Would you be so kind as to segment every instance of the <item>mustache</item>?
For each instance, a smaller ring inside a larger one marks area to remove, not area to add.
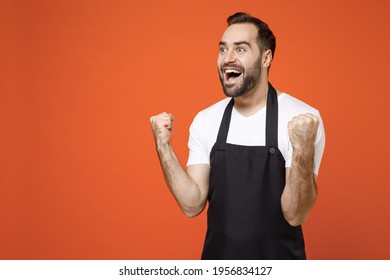
[[[221,65],[221,70],[223,70],[227,68],[235,68],[242,71],[243,69],[244,71],[244,69],[241,64],[237,63],[223,63],[225,64]]]

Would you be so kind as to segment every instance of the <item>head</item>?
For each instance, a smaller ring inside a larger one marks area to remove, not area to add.
[[[273,57],[275,50],[275,38],[272,32],[264,22],[245,13],[236,13],[228,18],[228,27],[225,31],[220,42],[220,48],[218,62],[219,75],[224,92],[227,96],[234,97],[242,96],[250,91],[258,85],[262,75],[268,80],[268,73]]]

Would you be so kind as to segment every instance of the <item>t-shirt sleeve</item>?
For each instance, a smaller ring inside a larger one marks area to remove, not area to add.
[[[325,145],[325,134],[323,122],[321,117],[319,113],[316,115],[320,118],[320,123],[318,128],[316,137],[315,142],[314,166],[314,172],[317,176],[318,175],[322,157],[324,151]],[[288,155],[286,161],[286,167],[291,167],[292,157],[292,148],[291,141],[289,141],[288,150]]]
[[[202,131],[201,120],[201,116],[198,115],[194,119],[190,127],[190,132],[188,144],[189,151],[189,155],[187,163],[187,166],[195,164],[209,164],[209,155],[207,151],[204,137],[204,133]]]
[[[319,128],[318,129],[315,143],[315,147],[314,164],[315,164],[314,168],[314,172],[317,176],[318,175],[321,162],[325,146],[325,132],[323,122],[321,116],[319,116],[320,120]]]

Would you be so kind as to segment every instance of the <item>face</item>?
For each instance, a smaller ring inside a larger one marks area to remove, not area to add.
[[[257,41],[257,29],[254,24],[247,23],[242,24],[234,24],[229,26],[225,31],[220,42],[219,50],[218,63],[219,76],[225,95],[229,97],[238,97],[247,93],[257,85],[260,79],[261,71],[261,56]]]

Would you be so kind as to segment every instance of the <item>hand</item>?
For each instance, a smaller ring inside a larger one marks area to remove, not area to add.
[[[153,115],[150,119],[152,129],[156,143],[156,145],[165,145],[170,143],[171,136],[172,134],[174,117],[173,115],[165,112],[162,113],[158,115],[154,116]]]
[[[302,114],[294,117],[288,124],[288,130],[291,143],[293,148],[298,150],[308,148],[313,146],[316,136],[319,124],[319,119],[314,115],[310,113],[305,113],[307,114]]]

